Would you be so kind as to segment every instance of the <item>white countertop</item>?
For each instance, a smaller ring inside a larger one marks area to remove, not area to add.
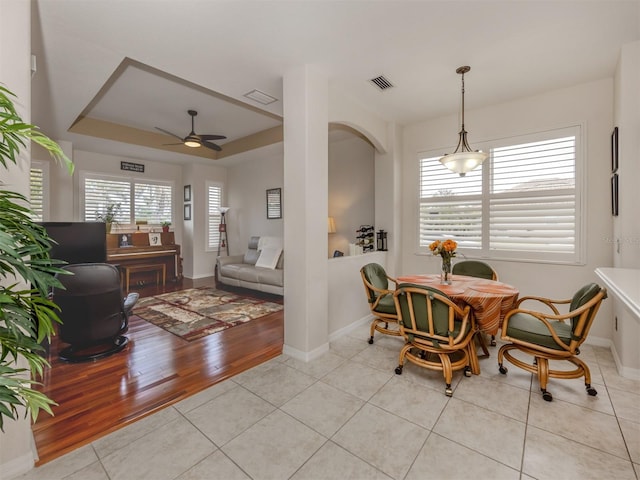
[[[595,270],[596,275],[602,279],[606,285],[609,291],[625,304],[638,320],[640,320],[640,269],[606,267],[602,267]]]

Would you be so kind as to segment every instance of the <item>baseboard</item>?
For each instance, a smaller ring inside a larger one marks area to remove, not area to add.
[[[613,344],[612,340],[607,338],[590,335],[586,339],[584,343],[590,345],[602,347],[609,348],[613,350]]]
[[[296,359],[300,360],[304,362],[308,362],[320,357],[324,354],[329,351],[329,344],[328,342],[309,352],[304,352],[294,348],[285,344],[283,347],[283,353]]]
[[[340,329],[330,333],[329,338],[329,342],[334,341],[338,339],[343,336],[348,335],[352,331],[365,324],[369,323],[374,319],[373,315],[369,314],[367,316],[363,317]]]
[[[640,380],[640,369],[633,368],[624,366],[616,349],[614,344],[612,342],[611,349],[612,353],[618,374],[623,377],[634,380]]]
[[[32,454],[27,453],[17,458],[14,458],[7,462],[0,465],[0,469],[2,472],[2,478],[8,480],[24,474],[34,468],[34,459]]]

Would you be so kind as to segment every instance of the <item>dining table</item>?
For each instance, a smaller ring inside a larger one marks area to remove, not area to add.
[[[497,334],[505,316],[514,306],[520,293],[514,286],[498,281],[462,275],[451,275],[451,284],[442,284],[440,274],[419,274],[417,275],[405,275],[397,277],[398,283],[410,283],[420,285],[424,285],[435,288],[441,291],[462,307],[469,305],[472,311],[479,331],[493,336]]]

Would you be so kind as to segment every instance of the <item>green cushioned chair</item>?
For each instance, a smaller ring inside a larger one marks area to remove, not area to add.
[[[446,384],[445,395],[452,396],[451,384],[454,371],[463,370],[466,376],[480,372],[473,338],[475,327],[469,305],[462,309],[440,290],[428,286],[403,283],[397,287],[394,295],[400,330],[405,339],[405,343],[399,355],[399,366],[395,369],[396,374],[402,374],[405,359],[419,366],[431,370],[442,371]]]
[[[470,260],[464,260],[453,264],[452,271],[453,274],[470,276],[479,278],[483,278],[491,280],[498,280],[498,276],[495,270],[488,264],[482,261]]]
[[[393,296],[394,290],[390,289],[390,283],[392,283],[394,288],[398,284],[396,280],[388,275],[383,267],[376,263],[370,263],[362,267],[360,271],[371,313],[374,317],[370,329],[370,333],[369,344],[373,344],[375,331],[388,335],[396,336],[400,336],[400,332],[398,326],[398,320]]]
[[[544,400],[551,401],[553,397],[546,389],[549,378],[569,379],[585,377],[585,385],[588,394],[594,396],[598,393],[591,385],[590,371],[587,365],[576,356],[580,353],[579,348],[586,338],[602,301],[607,297],[606,289],[592,282],[584,286],[569,300],[553,300],[541,297],[528,296],[519,299],[514,309],[506,314],[502,327],[502,339],[509,342],[501,347],[498,354],[499,371],[505,375],[508,369],[502,365],[504,358],[516,366],[537,375]],[[553,370],[549,368],[549,360],[566,360],[574,364],[576,368],[572,370]],[[533,357],[533,362],[527,363],[513,356],[510,351],[515,349]],[[545,305],[544,311],[529,310],[522,307],[523,302],[537,302],[537,306]],[[557,306],[568,305],[568,312],[562,314]]]

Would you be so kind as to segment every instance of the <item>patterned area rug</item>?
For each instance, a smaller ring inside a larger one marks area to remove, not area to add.
[[[239,295],[211,288],[193,288],[146,298],[141,298],[134,309],[133,313],[141,318],[174,334],[188,341],[192,341],[237,325],[248,322],[283,309],[283,305],[267,301]]]

